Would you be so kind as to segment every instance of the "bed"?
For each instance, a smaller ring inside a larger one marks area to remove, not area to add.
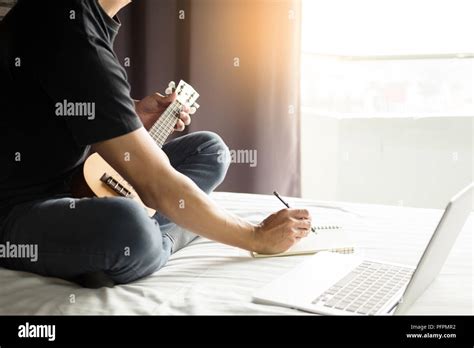
[[[71,283],[58,279],[41,277],[32,274],[0,269],[0,314],[13,315],[243,315],[300,315],[305,313],[290,309],[251,303],[251,292],[305,260],[308,256],[296,256],[280,258],[252,259],[248,252],[198,237],[192,244],[173,255],[166,266],[148,278],[126,285],[96,290],[83,289]],[[422,209],[290,199],[290,205],[311,209],[315,222],[322,224],[339,224],[350,231],[358,252],[383,260],[415,265],[442,214],[441,210]],[[472,213],[439,276],[417,302],[412,306],[410,314],[473,314],[473,271],[472,242],[473,218]],[[272,196],[226,193],[216,193],[212,196],[220,205],[241,216],[256,222],[273,211],[281,209],[281,204]]]

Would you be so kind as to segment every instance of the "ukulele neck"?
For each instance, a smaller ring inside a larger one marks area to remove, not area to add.
[[[150,130],[149,133],[154,140],[160,148],[162,148],[167,139],[172,133],[177,123],[181,110],[182,106],[180,102],[176,100],[172,103],[162,115],[159,119]]]

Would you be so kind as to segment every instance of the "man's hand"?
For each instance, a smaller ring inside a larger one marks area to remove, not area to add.
[[[255,251],[262,254],[276,254],[286,251],[302,238],[306,237],[310,233],[311,225],[311,217],[308,211],[304,209],[284,209],[271,215],[258,226],[255,232],[255,239],[256,243],[254,247]]]
[[[158,93],[147,97],[142,100],[135,103],[136,111],[142,122],[146,130],[150,130],[154,124],[158,121],[159,118],[174,101],[176,98],[176,94],[174,93],[168,96],[164,96]],[[180,118],[175,127],[175,131],[184,131],[185,127],[190,125],[191,121],[190,112],[191,111],[189,107],[184,107],[181,111]]]

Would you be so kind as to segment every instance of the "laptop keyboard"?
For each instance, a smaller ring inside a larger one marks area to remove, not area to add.
[[[321,304],[326,307],[342,310],[356,314],[374,315],[380,310],[395,293],[408,283],[413,272],[412,269],[375,262],[365,261],[349,274],[335,284],[312,302],[314,304]]]

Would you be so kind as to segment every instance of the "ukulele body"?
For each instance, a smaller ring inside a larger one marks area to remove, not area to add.
[[[97,153],[90,155],[84,164],[82,180],[83,178],[85,185],[73,185],[81,189],[75,191],[73,195],[81,195],[87,197],[91,197],[95,196],[100,198],[111,197],[122,197],[132,199],[139,203],[145,207],[150,217],[155,215],[156,211],[152,208],[146,207],[132,186],[123,179],[121,175],[117,172]]]

